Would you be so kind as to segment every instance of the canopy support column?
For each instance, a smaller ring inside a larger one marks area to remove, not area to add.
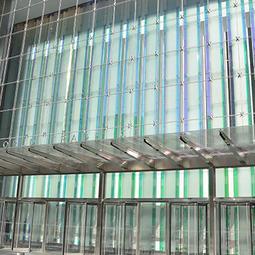
[[[209,237],[210,235],[209,244],[210,251],[209,254],[212,255],[216,255],[216,216],[215,209],[216,209],[215,205],[215,201],[214,201],[216,193],[215,182],[215,168],[209,168],[209,216],[210,230]]]

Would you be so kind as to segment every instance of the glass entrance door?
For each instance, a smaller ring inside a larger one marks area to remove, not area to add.
[[[46,222],[45,247],[44,249],[46,254],[62,255],[63,246],[63,242],[65,211],[65,202],[49,202],[47,203],[46,214],[47,212]]]
[[[2,215],[1,234],[1,248],[11,248],[11,244],[13,237],[14,220],[15,216],[15,212],[16,204],[15,202],[11,202],[5,201],[2,205]]]
[[[65,254],[75,254],[77,255],[95,254],[96,235],[97,219],[97,204],[81,203],[69,203],[67,211],[66,235]]]
[[[167,226],[166,218],[167,212],[167,207],[168,203],[141,203],[139,210],[139,254],[159,254],[163,255],[167,254],[166,248],[167,240],[166,226]]]
[[[30,245],[32,253],[33,251],[38,252],[43,250],[43,245],[45,224],[46,208],[46,204],[44,203],[36,203],[38,202],[34,203],[33,214],[33,221],[31,231],[31,245]]]
[[[117,254],[115,255],[125,254],[127,255],[136,254],[137,246],[137,229],[138,211],[136,203],[124,203],[120,204],[104,204],[104,222],[103,227],[102,250],[102,254],[106,255],[110,255]]]
[[[237,255],[246,254],[254,254],[253,247],[253,241],[254,235],[251,236],[252,230],[254,231],[254,206],[247,203],[247,204],[240,205],[222,204],[220,207],[220,219],[221,225],[220,223],[221,233],[221,254],[228,254],[232,255],[233,254]]]
[[[43,201],[39,202],[31,201],[28,202],[24,201],[20,201],[18,204],[15,227],[15,232],[14,236],[13,249],[14,252],[23,252],[31,254],[51,254],[58,255],[62,254],[63,248],[63,237],[65,226],[64,227],[65,212],[66,208],[65,206],[66,202],[59,202]],[[8,229],[8,236],[5,230],[4,242],[9,241],[9,237],[13,230],[12,224]],[[9,209],[7,214],[9,219],[11,209]],[[14,219],[15,210],[13,210],[13,221]],[[5,229],[7,229],[6,224],[7,220],[4,224],[5,224]],[[10,206],[9,204],[7,210]]]
[[[191,204],[172,204],[170,208],[171,208],[170,220],[171,224],[170,231],[171,242],[170,244],[171,250],[171,254],[208,254],[208,245],[207,209],[207,205]]]
[[[20,202],[22,203],[18,203],[17,214],[15,224],[14,246],[14,251],[21,252],[30,252],[30,248],[31,242],[30,244],[31,236],[32,225],[33,211],[33,203],[31,202]]]
[[[103,227],[102,250],[102,254],[106,255],[111,255],[115,254],[120,255],[128,254],[137,255],[143,255],[148,254],[152,255],[181,254],[209,254],[208,249],[208,230],[207,205],[188,203],[181,204],[161,202],[138,202],[133,204],[125,203],[108,203],[104,205],[104,218]]]
[[[16,252],[27,252],[42,251],[43,245],[45,221],[45,211],[46,207],[45,203],[29,202],[23,202],[18,203],[17,213],[15,226],[15,230],[13,250]]]

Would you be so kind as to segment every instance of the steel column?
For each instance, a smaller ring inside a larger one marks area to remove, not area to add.
[[[253,235],[253,224],[252,219],[253,221],[252,212],[252,206],[254,205],[250,204],[249,207],[249,212],[250,228],[250,233],[251,241],[250,239],[251,243],[250,241],[251,249],[251,254],[254,254],[254,250]]]
[[[69,215],[69,204],[67,201],[65,204],[65,209],[64,224],[63,240],[62,249],[62,255],[66,254],[65,253],[66,245],[66,238],[68,229],[67,228],[68,221]]]
[[[103,201],[105,194],[105,173],[103,172],[100,173],[99,186],[98,202],[97,219],[97,224],[96,241],[95,254],[98,255],[102,254],[101,253],[101,246],[102,228],[103,209]]]
[[[214,200],[216,192],[215,185],[215,169],[213,168],[209,168],[209,214],[210,232],[210,242],[209,240],[210,247],[209,254],[211,255],[215,255],[216,253],[216,234],[215,227],[216,229],[215,210],[215,205]]]
[[[15,238],[14,237],[15,233],[16,223],[18,208],[18,201],[21,195],[22,195],[20,191],[21,189],[22,191],[23,181],[23,176],[19,176],[18,178],[18,182],[16,194],[16,199],[15,212],[13,226],[12,235],[11,248],[13,251],[14,245]]]

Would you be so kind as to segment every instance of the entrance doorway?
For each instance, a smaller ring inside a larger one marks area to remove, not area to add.
[[[153,254],[208,254],[208,225],[207,204],[190,203],[146,202],[138,202],[132,203],[128,202],[112,203],[104,203],[104,213],[102,242],[101,249],[103,255],[124,255],[128,254],[132,255]]]

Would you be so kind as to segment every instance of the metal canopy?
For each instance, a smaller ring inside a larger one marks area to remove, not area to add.
[[[28,147],[12,147],[0,149],[0,175],[56,174],[100,172],[165,170],[190,169],[236,167],[251,166],[255,165],[255,126],[243,126],[237,127],[186,132],[184,133],[174,133],[154,135],[143,137],[136,137],[78,142],[49,145],[35,145]]]

